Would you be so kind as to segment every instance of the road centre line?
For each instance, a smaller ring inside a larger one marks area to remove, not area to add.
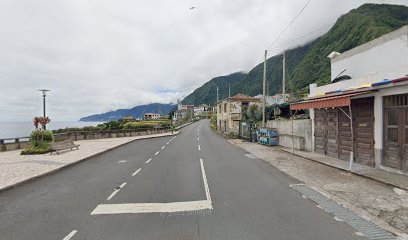
[[[146,164],[150,162],[152,159],[151,157],[150,159],[149,159],[145,162]]]
[[[131,175],[134,176],[140,172],[141,170],[141,168],[138,169]]]
[[[74,231],[71,231],[68,235],[63,238],[63,240],[68,240],[72,238],[77,232],[77,230],[72,230]]]
[[[126,182],[125,182],[123,183],[119,186],[119,187],[115,189],[112,193],[106,200],[111,200],[119,191],[121,189],[126,185]]]
[[[154,154],[157,155],[158,155],[160,151],[158,151]]]
[[[206,200],[202,200],[185,202],[156,203],[135,203],[113,204],[101,204],[96,207],[91,213],[91,215],[106,214],[110,214],[149,213],[167,213],[182,212],[203,210],[208,209],[213,210],[212,202],[204,167],[203,161],[204,160],[200,159],[200,163],[202,175],[206,196]]]

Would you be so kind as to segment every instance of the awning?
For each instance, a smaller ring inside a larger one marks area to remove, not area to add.
[[[329,108],[345,106],[349,106],[351,103],[351,97],[358,95],[360,95],[370,93],[374,91],[366,91],[362,92],[354,93],[338,95],[330,97],[324,97],[307,100],[301,102],[293,103],[290,104],[290,109],[293,110],[309,109],[322,108]]]

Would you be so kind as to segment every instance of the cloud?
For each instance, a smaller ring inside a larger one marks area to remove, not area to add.
[[[72,0],[68,1],[38,0],[19,1],[3,0],[0,4],[0,120],[30,120],[33,116],[41,114],[41,95],[37,88],[48,88],[52,90],[47,98],[49,114],[54,120],[77,120],[80,116],[155,102],[168,103],[187,95],[197,87],[214,77],[238,71],[248,71],[260,61],[263,51],[305,4],[306,0],[283,1],[279,0],[239,0],[231,1],[209,0],[203,1],[195,0],[115,1],[111,0],[97,1]],[[338,1],[334,0],[313,0],[300,17],[273,47],[272,53],[306,42],[324,33],[339,16],[366,2],[361,0]],[[403,3],[407,1],[373,1],[380,2]]]

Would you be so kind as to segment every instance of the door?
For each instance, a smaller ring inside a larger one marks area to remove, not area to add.
[[[383,165],[401,170],[408,171],[408,110],[408,94],[401,95],[397,95],[384,97],[384,138],[383,161]]]
[[[350,153],[352,150],[351,126],[349,107],[341,107],[341,110],[339,107],[339,113],[338,111],[339,118],[338,129],[339,129],[338,133],[339,145],[339,159],[349,161],[350,157]]]
[[[337,127],[338,123],[337,115],[337,109],[316,109],[315,112],[315,152],[327,155],[333,157],[338,158],[338,139],[337,135],[338,131]]]
[[[353,125],[354,131],[354,150],[355,162],[361,164],[373,167],[375,163],[374,158],[374,97],[364,98],[356,99],[352,100]]]
[[[314,112],[315,115],[314,120],[314,128],[315,126],[314,133],[314,138],[315,136],[314,143],[314,148],[316,153],[325,154],[326,154],[326,149],[325,145],[326,139],[325,141],[326,135],[326,131],[325,114],[325,110],[319,109],[315,109]]]

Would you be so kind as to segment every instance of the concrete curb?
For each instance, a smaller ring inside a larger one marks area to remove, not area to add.
[[[172,134],[161,136],[152,136],[144,138],[136,139],[130,141],[102,151],[93,155],[92,155],[71,163],[69,163],[58,168],[52,170],[24,180],[15,183],[0,189],[0,193],[15,189],[20,186],[30,182],[35,181],[46,176],[51,175],[70,167],[74,166],[90,159],[101,155],[105,153],[113,150],[139,140],[151,139],[155,138],[166,137],[177,135],[181,132],[177,131]]]
[[[314,159],[299,155],[300,154],[293,153],[295,156],[303,158],[307,160],[315,162],[326,166],[330,167],[349,173],[375,181],[389,186],[405,190],[406,191],[408,191],[408,188],[402,187],[389,182],[383,181],[379,179],[374,178],[370,176],[365,175],[357,172],[351,171],[349,171],[340,167],[335,166],[322,162],[318,161]],[[290,154],[292,153],[288,150],[284,149],[280,149],[280,150]]]

